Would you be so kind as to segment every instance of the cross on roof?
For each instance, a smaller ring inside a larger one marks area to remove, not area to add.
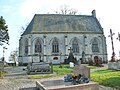
[[[70,50],[70,54],[71,53],[73,49],[70,47],[71,48],[67,50]]]

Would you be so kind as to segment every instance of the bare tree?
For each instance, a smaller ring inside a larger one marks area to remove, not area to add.
[[[21,26],[19,34],[20,32],[20,35],[23,34],[29,23],[28,22],[25,26]]]
[[[69,14],[71,15],[75,15],[77,12],[77,10],[73,8],[72,10],[71,8]]]
[[[17,50],[12,51],[10,55],[9,61],[13,61],[15,64],[19,61],[17,60],[18,58],[18,48],[15,49]]]
[[[64,14],[65,15],[69,13],[69,10],[67,6],[65,6],[60,9],[62,14]]]
[[[68,6],[64,5],[65,6],[61,6],[60,10],[56,10],[55,13],[58,14],[71,15],[75,15],[77,12],[77,10],[73,8],[69,8]]]

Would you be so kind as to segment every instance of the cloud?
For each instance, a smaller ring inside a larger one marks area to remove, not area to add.
[[[65,0],[25,0],[21,5],[20,10],[20,14],[25,17],[31,16],[33,14],[39,13],[43,14],[44,13],[45,14],[49,12],[50,13],[55,13],[55,9],[56,10],[60,9],[61,6],[66,5],[70,7],[70,8],[74,8],[78,10],[78,11],[82,10],[81,11],[85,10],[82,8],[86,7],[80,3],[81,1],[80,0],[69,0],[71,1]],[[89,7],[87,6],[91,7],[88,5],[87,4],[87,3],[83,1],[81,2],[85,3],[84,4],[86,3],[87,8]],[[87,12],[89,10],[91,10],[89,9],[87,10],[85,11]]]

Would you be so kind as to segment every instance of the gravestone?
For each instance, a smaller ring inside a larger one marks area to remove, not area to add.
[[[80,74],[85,76],[86,77],[90,78],[90,69],[88,67],[84,66],[82,66],[76,65],[73,69],[73,73],[76,74]]]
[[[108,65],[108,69],[113,70],[120,70],[120,60],[113,62],[109,62]]]
[[[77,59],[75,58],[72,52],[71,46],[69,50],[70,50],[70,51],[67,61],[69,62],[67,63],[73,62],[75,64],[73,65],[78,65]]]
[[[74,53],[70,52],[67,60],[69,61],[67,62],[73,62],[74,64],[74,59],[75,59],[73,54]]]
[[[118,60],[117,63],[118,65],[117,67],[120,71],[120,60]]]
[[[41,73],[45,73],[43,74],[48,73],[52,73],[53,71],[52,64],[50,63],[38,62],[40,63],[32,63],[27,66],[27,74],[29,74],[34,73],[32,74]]]
[[[73,68],[74,67],[74,63],[72,62],[70,62],[69,65],[70,68]]]
[[[77,62],[78,65],[81,65],[81,61],[80,58]]]

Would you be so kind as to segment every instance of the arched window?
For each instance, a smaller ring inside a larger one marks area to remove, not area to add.
[[[92,52],[99,52],[99,50],[98,43],[96,39],[94,39],[92,43]]]
[[[59,44],[57,39],[53,39],[55,40],[52,42],[52,53],[58,53],[59,51]]]
[[[28,39],[26,39],[25,42],[25,50],[24,48],[25,52],[25,55],[28,55]]]
[[[35,45],[35,53],[41,53],[42,52],[42,48],[41,41],[38,39],[37,38]]]
[[[73,54],[74,53],[79,53],[79,47],[77,39],[74,39],[72,43]]]

